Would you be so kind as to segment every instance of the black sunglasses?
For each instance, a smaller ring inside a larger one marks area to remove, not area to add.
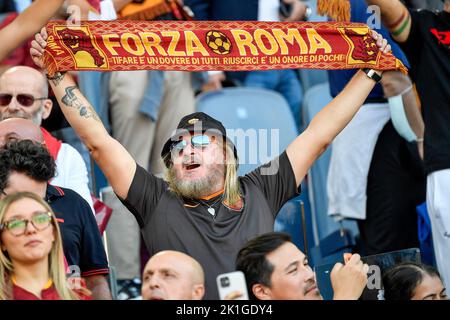
[[[37,98],[36,98],[29,94],[19,94],[15,96],[10,94],[0,94],[0,106],[8,106],[12,100],[13,97],[15,97],[18,103],[23,106],[25,107],[29,107],[33,105],[36,100],[44,100],[49,99],[45,97]]]

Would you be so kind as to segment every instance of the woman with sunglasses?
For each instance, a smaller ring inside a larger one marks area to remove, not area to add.
[[[66,278],[63,256],[62,241],[59,228],[51,208],[39,197],[32,193],[22,192],[6,196],[0,203],[0,242],[1,246],[0,259],[0,300],[85,300],[90,299],[89,291],[83,287],[81,281],[74,282],[71,286]]]
[[[0,41],[2,45],[0,47],[0,61],[4,59],[9,53],[30,37],[35,33],[39,31],[41,27],[45,25],[50,18],[55,14],[64,1],[65,0],[36,0],[21,14],[10,24],[4,28],[0,30]]]

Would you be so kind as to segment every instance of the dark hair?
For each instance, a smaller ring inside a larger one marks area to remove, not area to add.
[[[37,142],[30,140],[15,140],[9,142],[0,149],[0,191],[3,191],[8,185],[10,174],[13,172],[22,173],[34,180],[40,182],[47,182],[55,176],[56,165],[54,160],[45,146]]]
[[[271,283],[270,280],[274,267],[266,258],[268,254],[274,251],[287,242],[291,242],[291,238],[288,234],[279,232],[271,232],[256,237],[247,242],[244,247],[240,249],[236,259],[236,270],[241,270],[244,274],[246,279],[249,296],[251,300],[257,300],[253,293],[252,287],[256,284],[261,284],[270,287]]]
[[[422,282],[424,275],[428,275],[432,277],[440,277],[439,273],[435,268],[426,265],[409,262],[407,263],[402,263],[394,266],[386,270],[383,274],[382,280],[384,288],[384,300],[411,300],[412,297],[417,286]]]

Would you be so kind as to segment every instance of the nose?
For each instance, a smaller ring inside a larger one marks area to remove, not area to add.
[[[308,266],[308,268],[306,268],[305,279],[305,281],[311,281],[311,280],[315,281],[315,274],[313,270]]]
[[[20,109],[20,105],[17,100],[15,96],[14,95],[11,99],[10,103],[6,106],[5,107],[9,110],[15,111]]]
[[[153,290],[160,287],[159,280],[159,279],[157,275],[153,275],[148,282],[149,287]]]
[[[189,141],[188,141],[186,146],[183,150],[183,153],[186,154],[193,154],[194,152],[194,148],[191,142]]]
[[[32,234],[37,232],[37,230],[34,226],[30,220],[29,219],[26,225],[25,232],[27,234]]]

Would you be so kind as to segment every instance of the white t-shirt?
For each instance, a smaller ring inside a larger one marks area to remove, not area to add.
[[[86,200],[90,206],[94,215],[93,203],[88,185],[88,174],[85,162],[77,150],[68,144],[62,142],[56,161],[56,176],[51,180],[50,184],[57,186],[70,189],[76,192]]]
[[[280,4],[279,0],[259,0],[258,13],[258,21],[279,21],[279,10]]]
[[[366,217],[366,204],[367,196],[366,194],[368,174],[372,157],[378,137],[383,128],[390,118],[390,113],[388,103],[371,103],[362,106],[350,122],[339,134],[332,143],[331,148],[331,157],[329,167],[327,183],[328,207],[328,215],[333,216],[338,216],[343,218],[358,219],[364,220]]]
[[[100,15],[95,12],[91,11],[89,11],[88,16],[88,20],[115,20],[117,19],[117,15],[112,0],[102,0],[100,3]]]

